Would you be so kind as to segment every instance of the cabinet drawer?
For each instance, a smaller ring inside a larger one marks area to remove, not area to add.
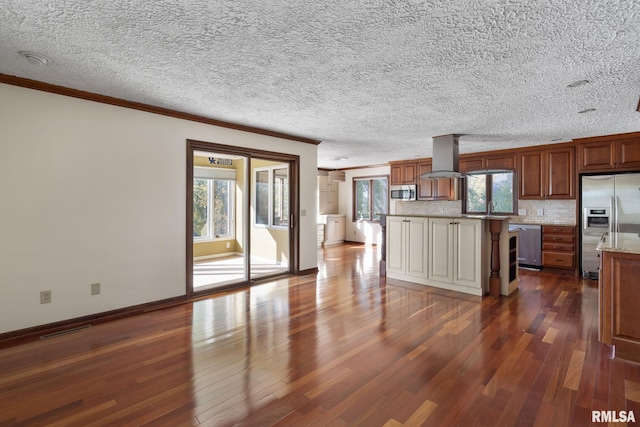
[[[561,252],[547,251],[543,251],[542,256],[542,260],[543,266],[555,267],[562,268],[574,268],[574,253]]]
[[[545,225],[542,227],[543,235],[544,233],[555,234],[568,234],[573,235],[574,233],[574,227],[570,226],[553,226]]]
[[[554,243],[564,243],[573,245],[574,243],[574,237],[575,236],[571,235],[551,234],[551,235],[543,233],[542,241],[543,243],[547,242]]]
[[[543,245],[542,249],[545,251],[570,252],[574,252],[574,245],[572,244],[562,243],[544,242]]]

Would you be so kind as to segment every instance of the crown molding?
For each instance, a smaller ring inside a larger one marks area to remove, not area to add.
[[[321,141],[294,135],[218,120],[206,117],[131,101],[121,99],[80,90],[50,84],[34,80],[19,77],[0,74],[0,83],[2,83],[51,93],[97,102],[156,114],[226,128],[305,143],[309,144],[318,145]]]

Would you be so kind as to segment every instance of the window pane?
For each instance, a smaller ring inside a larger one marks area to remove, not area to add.
[[[208,217],[209,193],[209,180],[205,179],[194,179],[193,198],[193,236],[197,238],[204,238],[209,237]]]
[[[466,179],[466,212],[486,212],[486,183],[487,175],[469,175]]]
[[[492,200],[494,204],[494,212],[505,213],[510,213],[514,212],[514,202],[513,191],[514,187],[513,182],[513,178],[514,174],[512,172],[508,173],[492,174]]]
[[[232,185],[233,181],[229,180],[214,180],[214,186],[213,225],[215,237],[227,236],[231,235],[231,205]]]
[[[356,210],[355,215],[357,219],[369,219],[369,180],[355,180],[355,193],[356,201],[355,199]]]
[[[256,172],[256,219],[255,217],[256,224],[267,225],[269,224],[269,170],[261,170]]]
[[[372,180],[373,190],[372,192],[373,196],[373,219],[377,220],[381,219],[379,214],[388,214],[388,187],[386,178],[381,178]]]
[[[285,168],[273,170],[273,226],[287,226],[289,213],[288,204],[289,198],[288,187],[289,189],[288,180],[288,170]]]

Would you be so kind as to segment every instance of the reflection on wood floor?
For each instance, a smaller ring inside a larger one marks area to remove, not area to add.
[[[431,426],[477,425],[494,426],[582,426],[590,424],[592,410],[631,411],[640,419],[640,366],[609,359],[612,351],[597,341],[597,283],[576,277],[521,271],[520,289],[509,298],[481,298],[393,280],[379,280],[376,249],[352,244],[318,250],[320,274],[283,279],[170,308],[94,326],[77,333],[0,349],[0,425],[184,425],[303,426],[307,425],[368,426],[426,425]]]
[[[193,282],[194,290],[198,291],[204,289],[208,289],[239,282],[246,280],[244,263],[245,259],[242,255],[225,257],[194,261],[193,270]],[[253,256],[251,259],[251,276],[253,278],[281,273],[286,273],[288,270],[288,264]]]

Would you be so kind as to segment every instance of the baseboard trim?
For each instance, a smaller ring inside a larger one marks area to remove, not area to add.
[[[0,333],[0,349],[22,343],[35,340],[40,336],[51,334],[69,329],[82,327],[89,325],[94,325],[149,312],[183,304],[197,300],[214,296],[227,290],[235,290],[233,289],[226,289],[219,292],[209,293],[201,295],[195,295],[192,299],[182,296],[136,305],[94,314],[36,326],[4,333]],[[301,276],[317,274],[319,271],[318,267],[314,267],[297,272],[295,276]]]
[[[33,340],[39,336],[50,334],[65,330],[93,324],[93,325],[148,312],[182,304],[188,301],[185,295],[171,298],[103,312],[37,326],[8,332],[0,334],[0,348],[14,345],[19,343]]]

